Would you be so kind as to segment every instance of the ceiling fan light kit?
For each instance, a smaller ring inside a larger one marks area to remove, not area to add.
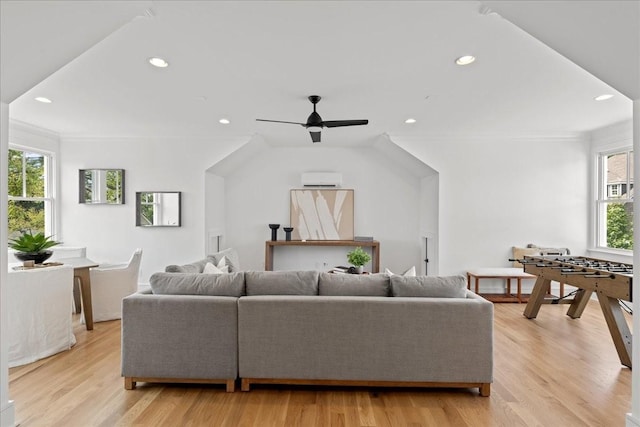
[[[368,120],[364,119],[352,120],[323,121],[320,115],[316,111],[316,105],[321,99],[321,97],[317,95],[312,95],[307,98],[313,105],[313,111],[309,116],[306,123],[261,119],[255,119],[258,121],[292,124],[301,125],[309,131],[313,143],[320,142],[321,140],[321,130],[325,127],[329,128],[362,125],[368,125]]]

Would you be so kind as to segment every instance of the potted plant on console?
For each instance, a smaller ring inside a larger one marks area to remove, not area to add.
[[[348,262],[354,266],[356,274],[363,274],[363,266],[371,260],[371,256],[360,247],[356,247],[355,249],[347,253],[347,258]]]
[[[14,239],[10,239],[9,243],[9,247],[15,250],[15,257],[22,261],[33,261],[37,264],[41,264],[50,257],[52,256],[53,252],[48,249],[61,243],[51,239],[52,236],[47,237],[42,233],[32,234],[31,230],[23,232],[22,235]]]

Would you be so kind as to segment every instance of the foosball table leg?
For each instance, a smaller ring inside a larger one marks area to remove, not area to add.
[[[609,297],[601,293],[597,293],[598,299],[621,362],[625,366],[632,368],[632,361],[631,357],[632,351],[632,335],[629,328],[623,313],[620,307],[618,299]]]
[[[524,312],[524,316],[530,319],[535,318],[537,315],[541,306],[544,301],[545,295],[550,291],[550,285],[551,281],[541,276],[539,276],[536,281],[533,288],[532,293],[526,306]]]
[[[574,319],[581,317],[582,314],[588,303],[593,292],[592,290],[579,289],[576,294],[567,312],[568,316]]]

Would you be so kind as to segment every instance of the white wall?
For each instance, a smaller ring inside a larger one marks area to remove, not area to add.
[[[421,177],[414,172],[420,168],[408,168],[375,147],[342,148],[311,145],[305,147],[265,147],[257,153],[253,153],[234,168],[212,168],[211,172],[225,174],[225,224],[212,224],[212,228],[224,228],[226,244],[238,249],[243,269],[264,270],[264,241],[270,239],[269,223],[280,223],[279,239],[284,239],[283,227],[289,225],[290,189],[301,188],[300,176],[304,172],[340,172],[343,176],[342,188],[354,190],[354,221],[355,235],[372,236],[381,242],[381,269],[387,267],[394,271],[403,271],[412,266],[421,267],[421,229],[420,212],[422,204]],[[333,266],[347,264],[345,254],[349,249],[275,248],[274,269],[328,269]],[[207,194],[207,200],[218,197],[220,193],[212,191]],[[422,174],[433,173],[426,165],[422,165]],[[430,205],[437,205],[437,198]]]
[[[225,247],[225,242],[226,236],[224,235],[225,223],[225,183],[223,178],[212,173],[205,173],[205,227],[207,235],[206,249],[205,253],[213,253]]]
[[[206,168],[232,152],[245,141],[188,140],[176,139],[103,139],[63,138],[61,142],[61,190],[60,199],[62,211],[60,235],[66,245],[87,247],[87,256],[98,262],[123,262],[129,259],[134,250],[139,247],[143,249],[140,281],[145,284],[152,273],[163,270],[167,264],[180,264],[202,258],[205,250],[205,210],[204,193]],[[125,205],[87,205],[78,203],[78,169],[111,168],[125,170]],[[135,193],[139,191],[182,191],[182,227],[135,227]]]
[[[421,259],[423,260],[428,259],[428,268],[423,261],[416,270],[418,274],[439,275],[438,240],[439,218],[439,211],[438,207],[439,201],[439,174],[434,174],[421,179],[421,190],[422,192],[420,212],[429,212],[429,215],[420,215],[420,234],[422,238],[427,239],[423,248]]]
[[[509,267],[512,246],[522,246],[531,243],[547,246],[569,247],[574,254],[584,254],[587,246],[587,213],[589,209],[588,184],[588,165],[589,145],[586,138],[522,138],[509,140],[504,138],[450,139],[429,140],[393,138],[395,142],[439,172],[439,274],[464,274],[468,269],[484,267]]]
[[[243,269],[263,269],[264,241],[270,238],[269,222],[289,224],[289,188],[300,188],[300,173],[308,171],[336,171],[344,173],[344,188],[355,188],[355,235],[371,235],[381,241],[381,266],[400,272],[414,264],[420,272],[424,265],[424,236],[431,236],[429,274],[458,274],[475,267],[508,266],[512,247],[533,244],[568,247],[576,254],[584,254],[587,247],[589,200],[589,144],[581,139],[558,139],[393,140],[439,173],[420,177],[415,168],[403,167],[384,151],[365,147],[341,148],[321,146],[264,148],[224,171],[227,176],[223,179],[204,172],[242,145],[242,141],[107,139],[90,140],[66,138],[61,141],[61,239],[68,245],[88,247],[88,256],[100,262],[125,261],[136,247],[144,248],[141,283],[168,264],[189,262],[206,254],[209,234],[223,234],[223,245],[239,249]],[[120,206],[78,205],[78,168],[122,168],[126,170],[126,204]],[[135,191],[182,191],[182,228],[135,228]],[[310,254],[314,261],[308,268],[334,264],[333,259],[320,259],[320,255]]]

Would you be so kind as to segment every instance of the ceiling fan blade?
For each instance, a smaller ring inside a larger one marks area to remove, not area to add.
[[[330,121],[326,121],[322,122],[322,125],[329,128],[338,127],[350,126],[361,125],[366,125],[368,124],[368,120],[364,119],[365,120],[344,120]]]
[[[320,142],[321,142],[321,132],[316,132],[310,131],[311,138],[313,143]]]
[[[262,119],[256,119],[256,121],[271,122],[282,123],[291,124],[295,124],[303,126],[306,126],[306,124],[304,123],[295,122],[285,121],[272,120]]]

